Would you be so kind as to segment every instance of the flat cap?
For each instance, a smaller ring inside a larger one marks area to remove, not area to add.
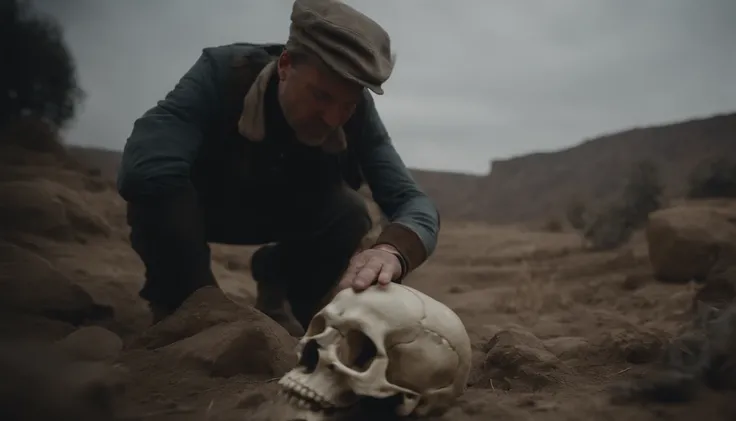
[[[389,35],[379,24],[365,15],[339,0],[296,0],[293,5],[289,38],[287,42],[287,49],[293,47],[304,49],[320,58],[328,67],[343,77],[359,84],[380,95],[384,92],[381,86],[389,77],[394,67],[395,58],[391,51]]]

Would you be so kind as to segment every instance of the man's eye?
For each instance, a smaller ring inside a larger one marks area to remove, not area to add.
[[[324,92],[315,90],[316,91],[313,91],[314,98],[320,101],[328,101],[330,98],[330,96]]]

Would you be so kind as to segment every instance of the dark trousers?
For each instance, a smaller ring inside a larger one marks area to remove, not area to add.
[[[337,187],[329,190],[314,192],[304,191],[276,196],[245,195],[241,198],[204,199],[194,190],[162,203],[128,203],[128,222],[131,228],[130,238],[133,247],[145,265],[145,283],[139,295],[155,306],[169,312],[174,311],[191,293],[204,286],[217,284],[211,269],[209,242],[239,245],[267,245],[254,252],[251,268],[254,278],[260,282],[277,282],[286,286],[288,299],[295,317],[305,328],[319,304],[338,282],[350,259],[371,227],[371,220],[363,198],[356,192],[345,187]]]

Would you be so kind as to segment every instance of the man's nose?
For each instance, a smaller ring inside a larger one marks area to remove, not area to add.
[[[334,129],[342,125],[346,118],[346,114],[344,110],[338,106],[334,105],[326,108],[322,114],[322,118],[325,124]]]

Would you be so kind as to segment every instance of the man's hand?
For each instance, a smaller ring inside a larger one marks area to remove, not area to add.
[[[338,290],[342,290],[351,286],[355,291],[361,291],[367,288],[374,283],[377,282],[379,286],[385,286],[402,275],[402,266],[400,260],[392,251],[396,249],[384,244],[365,250],[355,255],[351,260],[350,264],[338,286]]]

